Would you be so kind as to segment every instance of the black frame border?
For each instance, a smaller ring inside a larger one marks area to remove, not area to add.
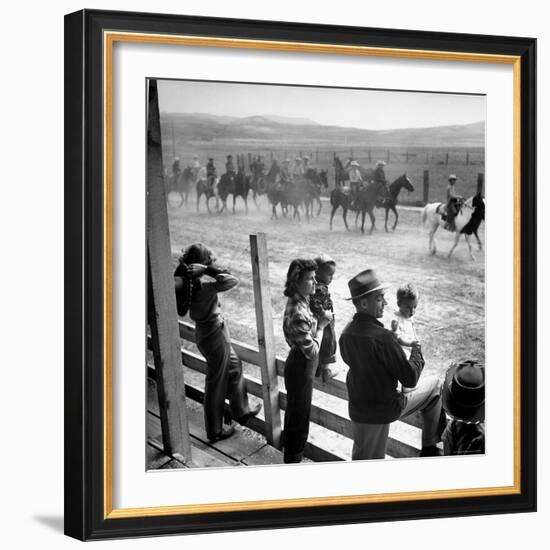
[[[81,540],[139,537],[158,535],[325,525],[536,511],[536,374],[536,294],[536,39],[527,38],[276,22],[114,11],[83,10],[65,16],[65,398],[65,534]],[[437,499],[431,500],[322,506],[315,507],[112,519],[104,519],[103,438],[103,255],[103,34],[104,30],[132,32],[300,42],[519,56],[521,69],[521,228],[521,299],[521,372],[520,391],[521,457],[521,493],[514,495]]]

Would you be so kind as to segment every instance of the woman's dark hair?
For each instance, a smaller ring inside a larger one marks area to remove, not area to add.
[[[184,252],[181,258],[181,262],[187,265],[196,264],[196,263],[205,265],[209,265],[214,263],[215,259],[213,251],[201,243],[194,243],[189,246]]]
[[[295,295],[297,291],[297,287],[301,281],[305,273],[313,271],[314,273],[318,267],[315,261],[310,259],[296,259],[291,262],[288,271],[285,286],[284,295],[288,297]]]

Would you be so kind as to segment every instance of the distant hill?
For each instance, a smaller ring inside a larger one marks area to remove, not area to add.
[[[290,144],[315,146],[341,145],[385,147],[485,147],[485,121],[462,125],[440,126],[428,128],[408,128],[388,130],[372,130],[356,128],[323,125],[307,119],[282,117],[271,115],[260,115],[245,117],[220,116],[201,113],[161,113],[161,127],[164,139],[168,141],[172,141],[172,130],[178,144],[185,143],[189,145],[211,143],[232,145],[230,143],[277,144]]]

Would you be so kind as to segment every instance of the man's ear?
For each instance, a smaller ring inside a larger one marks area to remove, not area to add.
[[[367,309],[369,304],[368,299],[365,297],[359,299],[359,302],[361,309]]]

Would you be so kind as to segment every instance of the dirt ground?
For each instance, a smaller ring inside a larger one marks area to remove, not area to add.
[[[329,204],[324,201],[322,214],[310,222],[297,223],[288,219],[270,220],[270,210],[265,197],[261,197],[258,208],[249,200],[249,214],[245,214],[243,203],[239,200],[236,213],[208,214],[203,204],[200,212],[196,213],[195,198],[191,195],[189,205],[180,209],[168,206],[172,253],[175,261],[184,247],[193,242],[202,242],[213,249],[220,263],[229,267],[240,280],[238,286],[221,297],[223,310],[233,338],[257,346],[249,239],[251,233],[264,232],[267,236],[271,293],[277,354],[284,359],[288,351],[282,332],[282,318],[285,302],[283,290],[287,268],[291,260],[297,257],[313,257],[324,251],[337,261],[337,270],[331,289],[335,306],[336,328],[338,335],[354,313],[353,305],[345,299],[348,295],[347,280],[364,268],[375,268],[380,279],[395,285],[385,293],[388,301],[384,318],[386,322],[396,308],[395,293],[399,285],[407,282],[414,283],[420,291],[419,305],[414,319],[426,362],[426,372],[442,375],[451,362],[461,359],[478,359],[484,362],[485,344],[485,253],[475,250],[476,261],[469,260],[467,247],[463,238],[450,261],[446,256],[454,238],[452,234],[440,229],[436,235],[439,253],[435,256],[429,255],[427,230],[420,225],[420,211],[412,209],[402,210],[396,232],[386,234],[383,229],[383,211],[377,210],[377,232],[363,235],[353,225],[353,213],[348,216],[351,232],[346,232],[340,212],[336,214],[333,232],[329,231]],[[483,223],[478,234],[484,243],[484,227]],[[339,364],[340,373],[345,375],[345,365]]]

